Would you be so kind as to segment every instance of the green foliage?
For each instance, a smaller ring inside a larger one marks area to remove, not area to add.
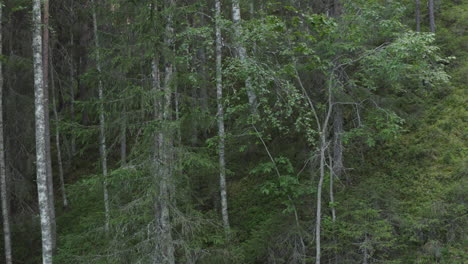
[[[437,33],[412,32],[414,5],[411,1],[362,0],[340,1],[339,14],[334,14],[320,1],[254,1],[255,12],[249,15],[246,6],[242,6],[241,37],[234,41],[233,24],[228,18],[230,3],[223,3],[223,15],[219,20],[223,37],[222,60],[224,121],[226,130],[225,149],[228,206],[231,228],[227,237],[221,224],[219,189],[219,137],[216,132],[214,21],[210,3],[202,1],[177,1],[177,7],[169,8],[160,1],[114,0],[97,4],[102,72],[95,70],[97,48],[92,48],[89,27],[91,6],[75,3],[76,18],[68,18],[57,10],[53,28],[58,42],[51,48],[58,58],[54,65],[57,86],[60,90],[58,124],[64,156],[66,189],[70,203],[69,209],[58,210],[58,245],[55,263],[152,263],[159,244],[157,199],[166,168],[170,173],[170,219],[177,263],[314,263],[317,185],[320,173],[320,147],[325,149],[325,176],[322,189],[322,262],[361,263],[366,252],[369,263],[426,263],[461,264],[467,259],[465,230],[468,223],[466,211],[466,79],[468,75],[466,38],[467,4],[457,1],[441,2],[437,7]],[[14,218],[15,254],[19,262],[37,263],[39,245],[39,227],[33,213],[24,213],[22,201],[32,201],[32,173],[21,175],[22,169],[14,178],[24,186],[14,188]],[[30,60],[15,54],[27,49],[6,47],[10,53],[3,57],[9,97],[33,92],[25,83],[32,81]],[[98,127],[101,104],[105,110],[109,173],[106,179],[99,172]],[[33,130],[27,132],[29,142],[23,143],[8,125],[24,122],[7,116],[7,134],[19,145],[18,158],[33,152]],[[29,9],[27,1],[6,1],[7,18],[24,19]],[[105,180],[109,191],[111,210],[110,233],[104,231],[103,184]],[[160,70],[160,87],[165,85],[165,68],[172,62],[176,73],[165,91],[154,84],[154,65]],[[253,114],[247,98],[247,84],[251,85],[258,99],[258,114]],[[168,15],[174,20],[174,47],[168,45],[165,33]],[[127,160],[121,161],[119,145],[123,129],[126,134]],[[333,175],[340,146],[343,154],[343,172]],[[246,46],[248,56],[244,60],[237,57],[234,43]],[[68,84],[69,64],[73,60],[78,76]],[[100,81],[104,86],[104,100],[97,100],[96,89]],[[22,113],[21,103],[8,97],[7,104]],[[70,140],[76,139],[77,153],[71,153]],[[76,36],[70,47],[61,47],[70,41],[69,30]],[[75,111],[73,119],[70,106],[72,86]],[[339,124],[338,110],[342,111],[342,128]],[[31,233],[32,242],[27,244],[26,234]],[[159,144],[162,135],[169,146]],[[170,110],[161,118],[164,107]],[[10,26],[6,31],[17,34]],[[55,6],[66,7],[65,1]]]

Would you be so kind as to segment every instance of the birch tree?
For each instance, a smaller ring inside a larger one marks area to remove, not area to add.
[[[45,95],[44,91],[42,50],[41,7],[41,0],[33,0],[33,10],[32,14],[33,20],[33,39],[32,43],[33,53],[34,78],[35,98],[35,105],[36,159],[36,168],[37,184],[39,207],[41,222],[42,250],[42,258],[43,264],[52,264],[52,259],[53,245],[52,228],[50,212],[51,212],[49,198],[49,194],[47,178],[47,162],[46,139],[46,127],[44,99]]]
[[[222,50],[221,19],[221,0],[216,0],[215,5],[216,15],[215,13],[216,29],[216,80],[217,102],[217,120],[219,143],[218,147],[219,163],[219,177],[220,185],[221,207],[224,230],[227,236],[230,230],[227,197],[226,182],[225,148],[225,131],[224,120],[223,97],[222,70]]]
[[[5,263],[8,264],[12,264],[11,232],[10,227],[10,216],[9,197],[7,185],[6,165],[5,154],[4,130],[3,115],[3,88],[4,82],[2,68],[3,64],[0,60],[0,182],[1,200],[2,206],[3,228],[4,245]],[[0,56],[4,55],[2,50],[3,48],[2,23],[2,15],[3,7],[1,2],[0,4]]]
[[[43,70],[43,75],[44,103],[45,126],[46,136],[46,143],[47,175],[47,180],[49,200],[49,205],[51,221],[52,231],[52,238],[53,250],[55,250],[56,244],[56,221],[54,201],[53,179],[52,164],[50,136],[50,125],[49,102],[49,0],[43,0],[43,24],[42,28],[43,40],[42,50]]]
[[[237,56],[242,63],[246,63],[247,57],[247,53],[246,49],[243,44],[241,39],[242,35],[241,28],[241,12],[240,7],[239,0],[232,0],[232,13],[234,29],[234,39]],[[253,115],[257,115],[257,109],[258,105],[257,100],[257,96],[254,90],[252,85],[252,81],[250,77],[247,77],[245,84],[247,91],[248,100],[251,107],[251,111]]]
[[[104,203],[105,211],[105,231],[108,232],[110,227],[110,206],[108,190],[108,184],[107,179],[108,175],[107,166],[107,152],[105,130],[105,124],[104,101],[104,96],[103,85],[101,77],[99,77],[98,86],[99,111],[99,137],[100,153],[102,172],[104,180],[103,183]],[[95,42],[96,54],[96,67],[99,75],[102,71],[101,67],[100,54],[100,46],[99,41],[97,20],[96,11],[96,7],[94,5],[92,14],[93,26],[93,30]],[[92,4],[96,5],[96,1],[92,0]]]

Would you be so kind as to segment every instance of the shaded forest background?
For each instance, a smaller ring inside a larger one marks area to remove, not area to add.
[[[233,1],[221,1],[220,16],[215,15],[215,1],[178,0],[166,1],[108,0],[104,1],[50,0],[49,63],[50,152],[55,196],[56,234],[55,263],[171,263],[166,256],[173,254],[175,263],[317,263],[317,236],[322,263],[432,263],[461,264],[467,262],[466,94],[468,70],[468,2],[460,0],[434,1],[435,28],[431,28],[427,2],[420,1],[420,33],[416,29],[416,1],[402,0],[307,1],[291,0],[240,1],[240,21],[233,21]],[[41,231],[36,183],[36,169],[31,0],[4,0],[3,5],[2,29],[3,45],[3,124],[13,263],[41,263]],[[222,198],[223,188],[220,173],[226,177],[226,204]],[[224,152],[225,173],[220,166],[220,149]],[[103,135],[106,139],[105,166],[102,157]],[[220,46],[216,46],[216,25],[220,32]],[[217,55],[222,56],[222,67],[217,69]],[[220,120],[226,135],[220,134]],[[221,86],[223,95],[216,94]]]

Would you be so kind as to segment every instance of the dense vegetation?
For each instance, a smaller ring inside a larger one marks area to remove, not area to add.
[[[312,0],[254,0],[228,1],[167,0],[160,1],[112,0],[52,1],[41,8],[45,17],[50,13],[50,22],[44,21],[41,30],[51,35],[41,54],[50,73],[44,75],[50,112],[49,159],[52,166],[56,227],[55,263],[377,263],[395,264],[427,263],[462,264],[468,261],[467,243],[466,94],[468,70],[468,2],[461,0],[429,1],[434,7],[435,27],[431,26],[430,12],[425,1],[401,0]],[[31,0],[4,0],[2,24],[3,106],[5,148],[7,195],[10,216],[13,263],[38,263],[42,262],[40,209],[36,176],[37,87],[32,37],[34,26]]]

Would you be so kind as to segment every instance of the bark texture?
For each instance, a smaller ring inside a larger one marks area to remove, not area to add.
[[[103,84],[101,78],[99,78],[98,87],[98,95],[100,103],[99,116],[99,130],[100,152],[101,163],[102,171],[104,179],[103,184],[105,215],[105,231],[108,232],[110,227],[110,204],[108,190],[107,186],[108,184],[107,179],[108,175],[107,166],[107,152],[105,130],[105,124],[104,101],[103,103],[104,97]],[[94,7],[92,17],[93,15],[93,28],[95,41],[96,53],[96,65],[98,73],[101,74],[100,50],[99,52],[100,47],[98,33],[97,18],[96,13],[96,9]],[[93,0],[92,0],[93,5],[97,3]]]
[[[49,199],[49,205],[51,221],[52,231],[52,237],[53,251],[56,247],[56,224],[55,209],[54,194],[53,181],[52,160],[51,151],[50,128],[49,100],[49,0],[43,0],[43,14],[44,12],[43,21],[43,44],[42,48],[43,70],[44,107],[46,139],[46,148],[47,170],[47,183]]]
[[[343,114],[341,105],[337,104],[334,108],[333,123],[333,162],[332,166],[333,170],[333,177],[340,178],[343,173],[344,169],[343,160],[343,144],[342,140],[343,128]]]
[[[120,148],[121,164],[122,166],[126,166],[127,164],[127,154],[126,156],[127,150],[127,133],[126,135],[127,127],[127,120],[125,114],[127,113],[124,113],[124,115],[122,118],[122,122],[120,132]],[[125,108],[124,106],[124,110],[125,112]]]
[[[434,0],[429,0],[428,3],[430,26],[430,31],[433,33],[437,32],[436,31],[435,19]]]
[[[3,115],[3,86],[4,82],[3,80],[2,63],[0,60],[0,184],[1,198],[2,208],[3,228],[4,246],[5,264],[12,264],[13,259],[12,258],[11,236],[10,223],[10,216],[9,195],[7,185],[6,165],[5,152],[4,132]],[[4,55],[2,51],[3,47],[2,24],[2,5],[0,5],[0,56]]]
[[[316,222],[315,230],[316,234],[316,264],[321,264],[321,220],[322,198],[322,189],[325,173],[325,157],[326,143],[325,136],[323,135],[321,136],[320,151],[320,174],[319,181],[317,187]]]
[[[220,185],[221,207],[224,231],[228,236],[230,228],[228,209],[226,179],[225,150],[225,131],[224,120],[223,97],[222,72],[222,39],[220,23],[221,15],[221,4],[220,0],[216,0],[215,6],[216,12],[216,80],[217,102],[217,120],[219,143],[218,147],[219,163],[219,177]]]
[[[52,236],[52,229],[50,213],[50,208],[47,175],[47,162],[46,139],[46,127],[44,99],[45,95],[44,92],[42,51],[41,4],[41,0],[33,0],[33,10],[32,14],[33,20],[33,39],[32,43],[33,53],[34,78],[35,96],[35,107],[36,159],[37,184],[39,207],[41,223],[42,249],[42,258],[43,264],[52,264],[52,258],[53,247]]]
[[[232,0],[232,12],[234,28],[234,34],[235,44],[237,55],[241,62],[245,63],[247,59],[247,52],[241,40],[242,33],[241,30],[241,12],[240,7],[239,0]],[[253,89],[250,77],[247,77],[245,83],[247,91],[248,100],[251,107],[252,114],[257,116],[257,109],[258,105],[257,100],[257,95]]]
[[[158,240],[154,263],[175,264],[175,252],[172,234],[172,227],[170,214],[171,200],[171,193],[172,175],[171,167],[173,155],[173,141],[171,129],[167,126],[163,126],[158,133],[157,145],[159,146],[158,168],[156,178],[159,182],[159,193],[156,203],[156,224]],[[164,58],[165,66],[165,74],[162,87],[163,97],[158,100],[161,103],[156,103],[154,110],[158,112],[157,118],[163,122],[169,122],[171,119],[172,93],[172,85],[174,73],[173,57],[169,54]],[[164,41],[165,48],[169,51],[173,51],[174,39],[173,16],[172,11],[169,11],[167,16]],[[159,69],[158,60],[153,60],[153,89],[159,89]],[[166,6],[169,10],[175,6],[175,0],[166,0]]]

